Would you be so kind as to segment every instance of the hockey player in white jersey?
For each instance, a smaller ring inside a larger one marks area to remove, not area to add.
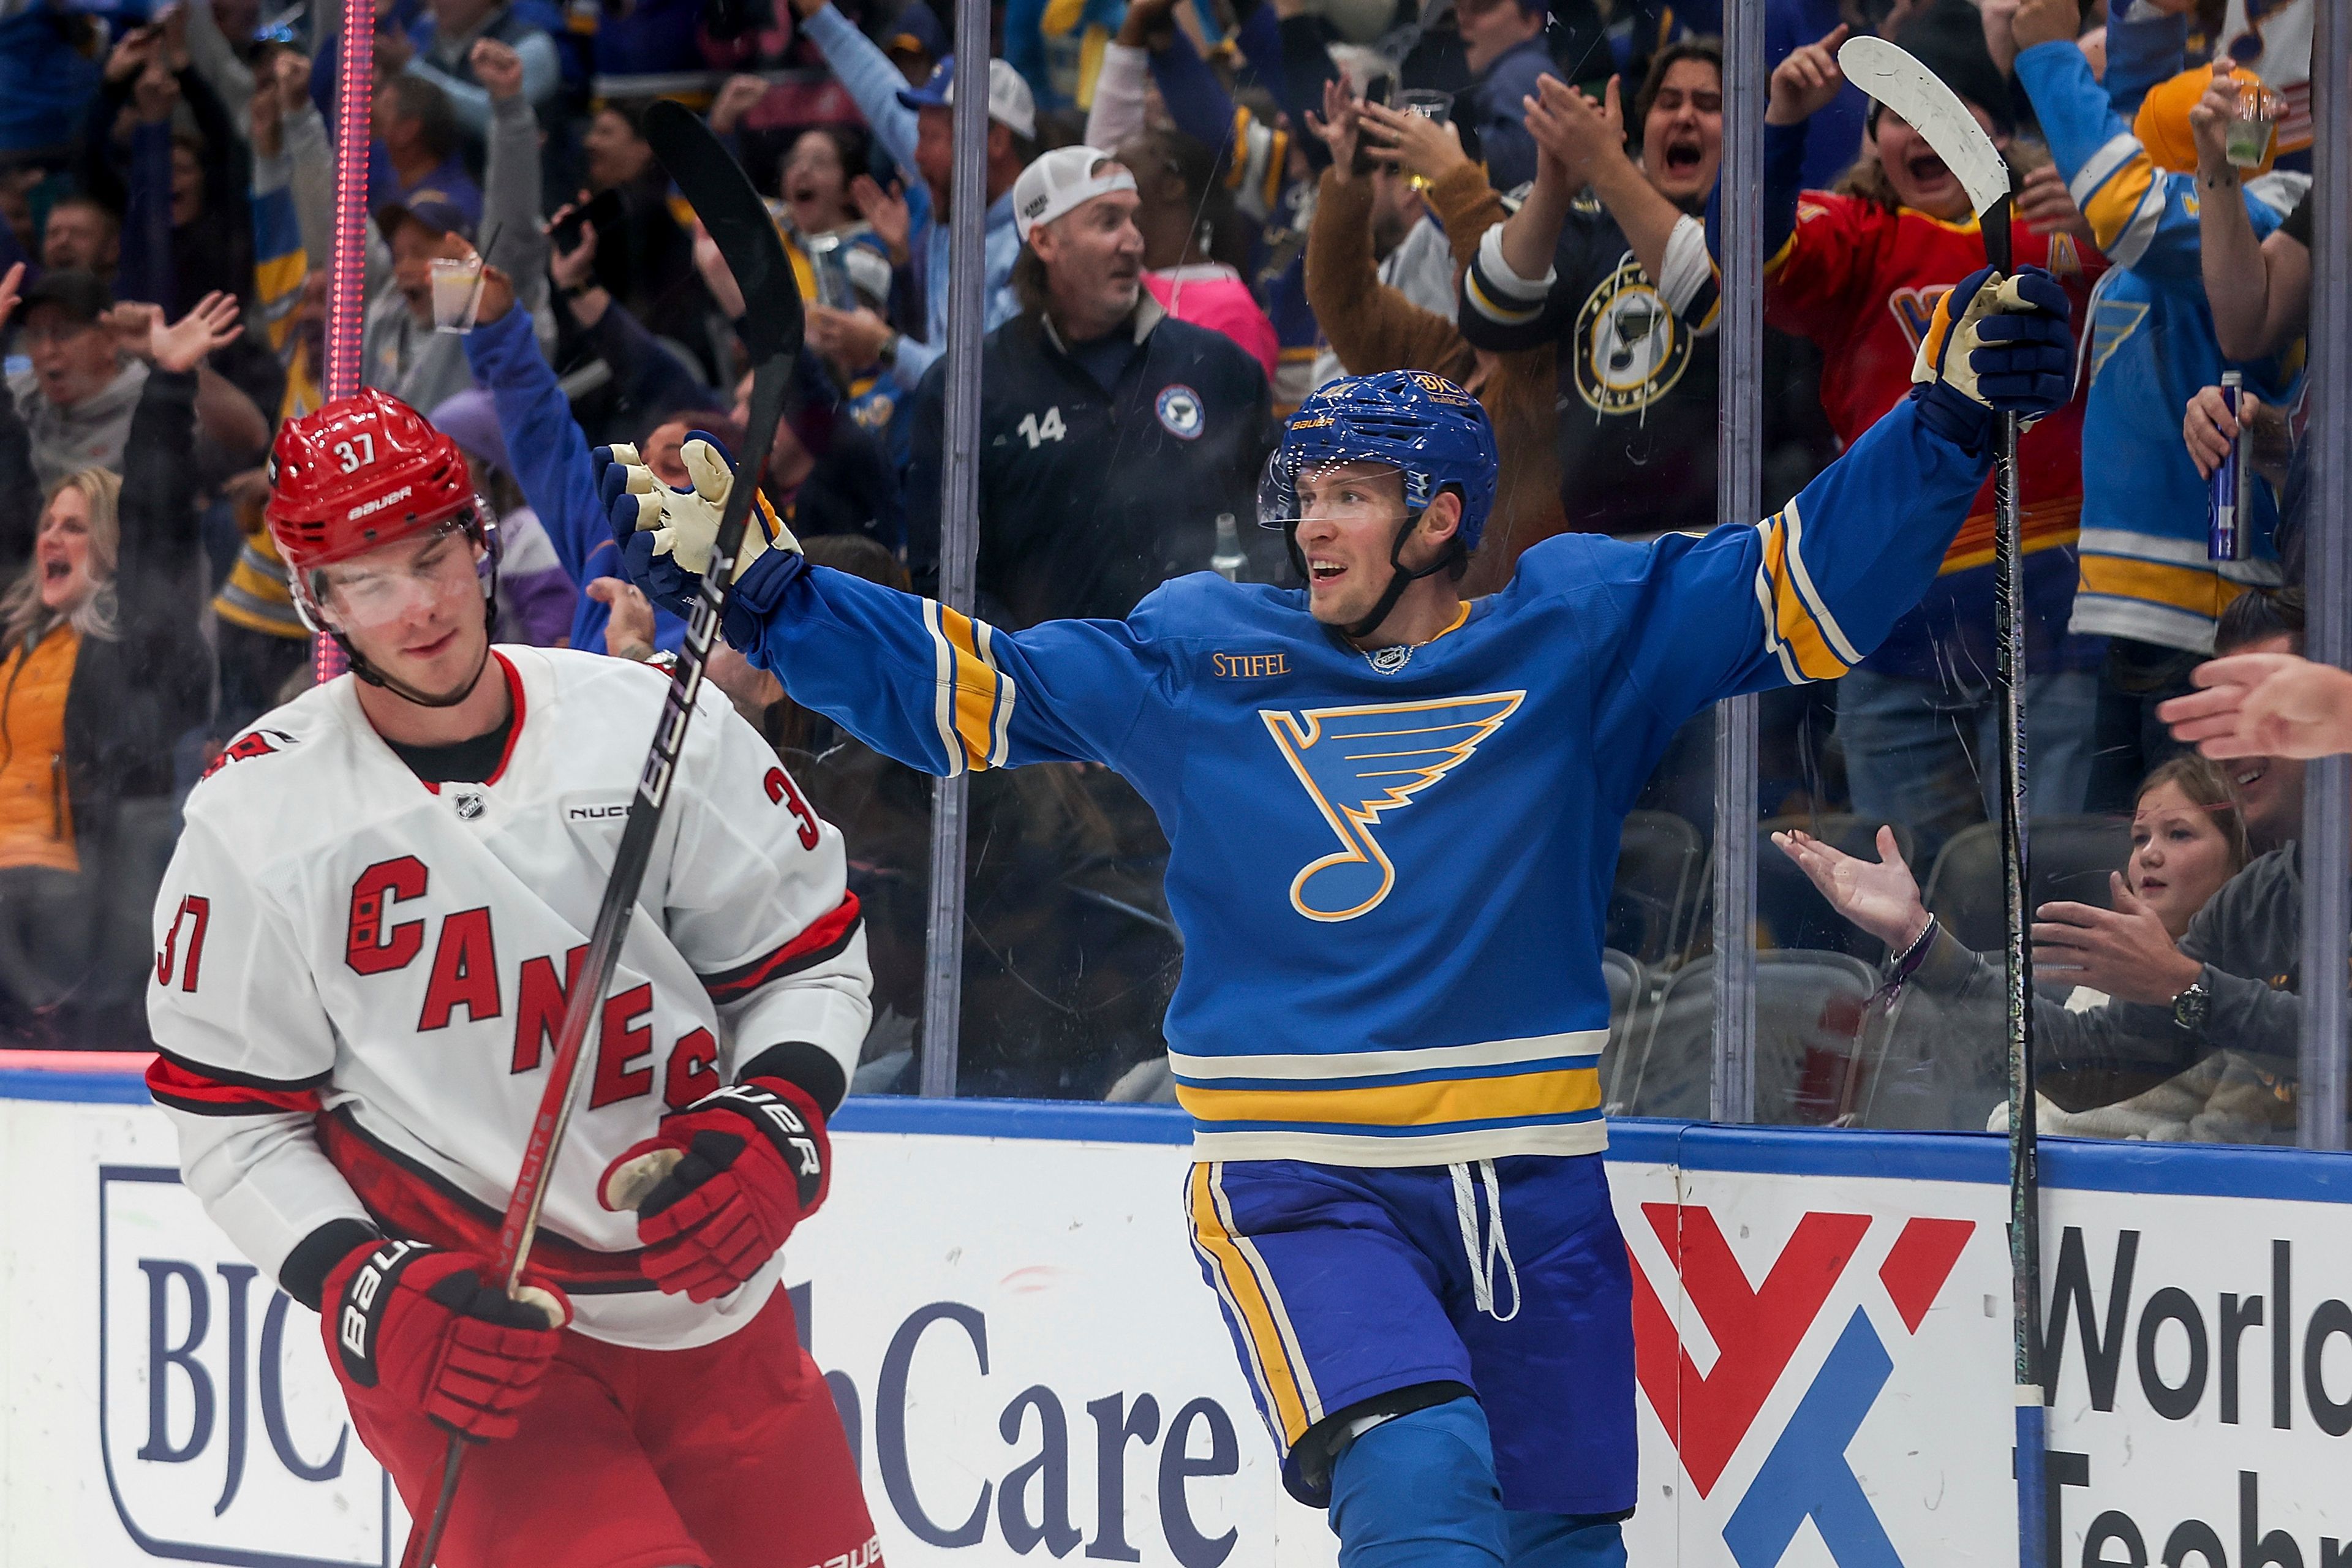
[[[343,646],[353,669],[260,719],[195,789],[156,911],[151,1089],[178,1127],[185,1182],[245,1254],[322,1318],[328,1353],[362,1439],[391,1473],[413,1515],[433,1507],[449,1431],[477,1439],[437,1559],[446,1568],[777,1568],[879,1563],[879,1550],[830,1392],[798,1342],[777,1255],[789,1232],[824,1198],[832,1158],[824,1121],[842,1099],[868,1020],[868,966],[841,840],[725,700],[706,689],[551,1184],[522,1299],[509,1300],[487,1265],[666,686],[646,667],[583,652],[489,646],[498,542],[456,446],[402,403],[371,390],[287,424],[275,443],[268,522],[305,616]],[[659,1146],[685,1157],[634,1213],[602,1201],[614,1169]]]

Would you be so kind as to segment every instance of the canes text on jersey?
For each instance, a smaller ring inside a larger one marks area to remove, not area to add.
[[[510,985],[500,970],[490,908],[483,906],[439,916],[416,1030],[427,1034],[448,1027],[460,1008],[475,1025],[505,1016],[507,996],[515,998],[511,1074],[536,1070],[553,1043],[587,949],[584,943],[565,952],[561,978],[552,954],[529,956],[513,970]],[[350,898],[345,959],[351,970],[365,977],[406,971],[425,952],[430,917],[397,921],[394,906],[424,897],[430,870],[413,855],[369,865],[354,881]],[[641,984],[606,998],[588,1110],[645,1096],[654,1089],[651,986]],[[661,1072],[664,1101],[678,1110],[719,1089],[717,1041],[709,1028],[696,1026],[674,1042]]]

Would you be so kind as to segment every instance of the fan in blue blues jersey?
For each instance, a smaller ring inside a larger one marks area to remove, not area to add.
[[[937,774],[1044,762],[1092,762],[1120,771],[1156,809],[1171,846],[1165,894],[1185,941],[1183,973],[1164,1023],[1178,1097],[1197,1124],[1187,1199],[1192,1240],[1297,1498],[1329,1509],[1345,1568],[1623,1563],[1620,1523],[1635,1503],[1632,1281],[1605,1181],[1598,1062],[1609,1018],[1601,960],[1605,910],[1623,816],[1679,725],[1721,697],[1844,673],[1927,588],[1989,467],[1995,409],[2042,413],[2064,400],[2072,364],[2064,294],[2048,276],[1976,274],[1940,305],[1916,369],[1921,385],[1772,518],[1642,544],[1569,533],[1528,549],[1503,592],[1465,602],[1457,569],[1477,546],[1496,479],[1493,437],[1477,402],[1444,377],[1408,371],[1333,384],[1303,404],[1265,477],[1264,520],[1286,529],[1307,582],[1290,590],[1192,574],[1162,584],[1122,621],[1050,621],[1015,632],[807,562],[786,534],[765,534],[734,587],[724,633],[800,701],[897,760]],[[681,603],[716,521],[710,503],[617,470],[604,483],[636,575],[655,595]]]

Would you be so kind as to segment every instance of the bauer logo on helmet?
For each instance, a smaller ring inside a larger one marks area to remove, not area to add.
[[[409,498],[413,492],[414,486],[404,486],[397,489],[352,507],[348,513],[348,520],[352,521],[382,511]]]

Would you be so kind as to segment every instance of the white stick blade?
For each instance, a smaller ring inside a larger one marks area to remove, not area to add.
[[[1839,65],[1850,80],[1911,125],[1929,144],[1967,190],[1974,211],[1980,216],[2010,194],[2009,170],[1992,139],[1956,93],[1916,58],[1880,37],[1851,37],[1838,51]]]

